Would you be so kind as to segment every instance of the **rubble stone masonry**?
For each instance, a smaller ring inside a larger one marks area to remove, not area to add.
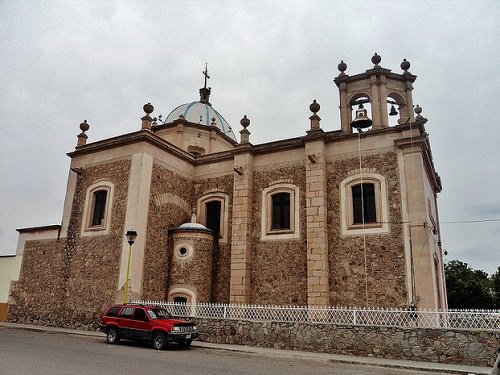
[[[212,303],[229,303],[230,279],[231,260],[232,222],[233,200],[233,175],[226,175],[228,176],[212,177],[213,178],[200,179],[195,182],[195,197],[199,199],[208,192],[221,192],[228,195],[228,216],[227,241],[224,243],[215,243],[213,251],[212,293]]]
[[[365,235],[366,245],[366,276],[368,287],[368,301],[365,292],[365,267],[364,240],[362,235],[354,235],[342,236],[341,231],[340,183],[353,172],[359,173],[359,158],[351,158],[334,161],[329,163],[327,168],[328,188],[328,219],[329,225],[328,240],[329,246],[330,288],[331,294],[330,303],[334,306],[392,306],[397,307],[406,305],[405,262],[402,227],[399,221],[401,217],[401,195],[398,177],[397,156],[395,152],[391,152],[379,153],[363,156],[363,167],[384,176],[387,182],[387,189],[389,212],[389,220],[394,219],[389,224],[389,232],[380,234],[369,234]]]
[[[286,165],[279,168],[268,170],[258,170],[254,171],[253,219],[251,281],[251,304],[299,305],[307,305],[307,257],[306,234],[306,215],[300,214],[300,239],[261,241],[261,226],[262,190],[278,182],[284,182],[298,186],[300,190],[300,212],[305,213],[305,165]]]
[[[122,159],[86,167],[78,178],[67,238],[49,241],[27,241],[25,249],[21,274],[19,281],[15,282],[11,290],[9,312],[9,321],[76,328],[95,328],[98,320],[105,308],[114,302],[117,288],[119,268],[124,229],[123,225],[125,216],[130,166],[130,159]],[[100,179],[113,183],[114,187],[110,228],[109,234],[104,235],[100,233],[84,237],[80,235],[82,226],[86,192],[88,188]]]
[[[342,326],[330,324],[257,322],[239,320],[195,319],[200,332],[200,341],[230,344],[246,345],[279,349],[296,350],[358,356],[370,356],[380,358],[432,362],[491,367],[496,358],[500,333],[496,331],[462,330],[442,329],[354,326]]]
[[[142,298],[149,300],[160,300],[167,299],[168,289],[169,267],[173,249],[169,240],[168,231],[190,221],[191,213],[193,190],[193,184],[191,180],[179,175],[159,164],[155,163],[153,166],[151,186],[151,198],[149,206],[148,223],[148,230],[145,251]],[[172,198],[166,199],[157,199],[166,195]]]

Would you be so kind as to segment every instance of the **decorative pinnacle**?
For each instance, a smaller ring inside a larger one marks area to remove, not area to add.
[[[88,125],[86,118],[83,123],[82,121],[81,125],[80,123],[80,128],[82,131],[84,133],[89,130],[89,123]]]
[[[152,113],[154,110],[154,106],[149,103],[149,102],[143,106],[143,108],[144,112],[148,114],[148,115]]]
[[[77,137],[78,141],[77,142],[77,146],[81,146],[85,145],[88,137],[85,133],[89,128],[90,127],[86,120],[80,124],[80,128],[82,131]]]
[[[400,65],[401,69],[405,71],[406,73],[410,67],[410,62],[405,59],[403,59],[403,61]]]
[[[341,72],[340,75],[344,75],[347,68],[347,64],[342,60],[341,61],[338,65],[338,70]]]
[[[320,104],[315,100],[314,99],[312,105],[311,103],[309,107],[311,111],[312,112],[314,113],[312,114],[316,114],[320,109]]]
[[[417,119],[419,117],[421,117],[422,108],[417,104],[415,108],[414,107],[414,111],[417,115]]]
[[[375,53],[373,57],[372,56],[371,60],[374,65],[374,67],[379,67],[379,63],[381,62],[381,56],[376,53]]]
[[[246,115],[244,115],[244,117],[240,120],[240,124],[246,129],[250,124],[250,120],[248,119]]]

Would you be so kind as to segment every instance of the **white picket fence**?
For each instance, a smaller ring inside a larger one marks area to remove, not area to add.
[[[180,317],[226,319],[233,319],[266,322],[283,322],[294,323],[299,322],[344,325],[375,326],[388,327],[439,328],[487,330],[500,331],[500,310],[459,310],[437,311],[423,310],[413,311],[402,309],[331,307],[306,307],[261,305],[223,304],[191,304],[173,303],[162,301],[135,300],[131,302],[135,304],[154,305],[166,308],[172,315]]]

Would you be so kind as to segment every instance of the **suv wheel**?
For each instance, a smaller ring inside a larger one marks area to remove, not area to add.
[[[115,344],[119,343],[120,339],[117,329],[113,327],[109,327],[106,334],[106,339],[109,344]]]
[[[154,349],[158,350],[162,350],[166,345],[166,339],[165,335],[161,332],[156,332],[153,337],[153,345]]]

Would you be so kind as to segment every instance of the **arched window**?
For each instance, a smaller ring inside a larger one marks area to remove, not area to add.
[[[300,203],[298,186],[288,183],[277,183],[262,190],[261,240],[280,240],[295,239],[300,237],[300,216],[299,209]]]
[[[114,186],[110,181],[99,181],[90,186],[87,190],[83,216],[81,233],[83,236],[94,235],[108,234],[110,229],[111,220],[111,216]]]
[[[385,177],[367,170],[348,177],[341,182],[341,226],[343,235],[359,234],[382,233],[389,231],[388,220],[388,202]]]
[[[197,205],[198,221],[209,229],[214,233],[214,237],[219,239],[220,244],[228,241],[228,227],[229,205],[229,197],[226,193],[215,191],[217,192],[209,192],[199,199]]]

